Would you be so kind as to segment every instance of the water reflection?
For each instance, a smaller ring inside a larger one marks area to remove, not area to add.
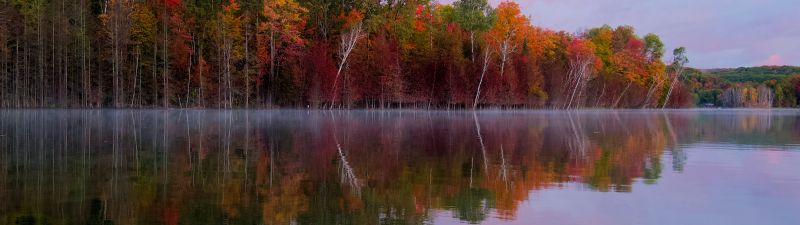
[[[800,127],[797,113],[790,111],[686,111],[658,112],[619,111],[473,113],[469,112],[378,112],[236,111],[15,110],[0,112],[0,168],[0,224],[394,224],[424,224],[445,213],[463,222],[480,223],[492,216],[506,221],[517,220],[520,205],[538,190],[577,186],[580,191],[632,192],[637,181],[656,186],[665,170],[682,171],[688,156],[683,146],[696,143],[722,143],[785,146],[799,143]]]

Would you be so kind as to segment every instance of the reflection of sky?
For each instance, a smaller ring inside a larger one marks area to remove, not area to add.
[[[657,184],[649,185],[637,182],[630,193],[600,192],[589,191],[577,184],[570,184],[566,188],[532,191],[529,199],[520,205],[515,221],[500,220],[495,217],[486,220],[483,224],[637,224],[696,224],[701,225],[712,224],[741,225],[764,224],[800,224],[800,173],[800,151],[776,151],[758,148],[747,151],[735,150],[723,150],[726,146],[698,144],[685,147],[688,156],[683,173],[670,170],[670,155],[665,155],[662,161],[664,170]],[[436,224],[459,224],[458,220],[450,218],[449,213],[441,213],[435,221]],[[727,146],[731,149],[740,149],[741,146]]]
[[[679,46],[686,46],[691,60],[691,66],[701,68],[733,67],[763,65],[800,65],[800,23],[796,15],[800,15],[800,1],[796,0],[615,0],[515,0],[523,7],[523,13],[531,16],[534,24],[545,27],[573,32],[586,28],[608,24],[613,26],[622,25],[634,25],[639,34],[656,33],[660,35],[669,49]],[[495,5],[502,0],[489,0]],[[440,0],[441,3],[448,3],[454,0]],[[664,60],[671,60],[668,55]]]

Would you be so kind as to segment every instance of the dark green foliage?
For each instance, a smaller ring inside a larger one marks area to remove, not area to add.
[[[759,67],[743,67],[732,69],[716,69],[704,70],[707,74],[712,75],[731,82],[755,82],[759,83],[771,80],[780,80],[788,77],[792,75],[800,74],[800,67],[790,66],[761,66]]]
[[[774,99],[772,102],[772,107],[785,107],[792,108],[798,106],[798,99],[800,92],[797,91],[800,83],[800,67],[788,66],[763,66],[759,67],[744,67],[732,69],[719,69],[701,70],[690,68],[687,69],[684,82],[690,89],[698,106],[723,106],[721,99],[721,95],[727,90],[737,88],[756,88],[759,86],[764,86],[770,89],[774,95]]]

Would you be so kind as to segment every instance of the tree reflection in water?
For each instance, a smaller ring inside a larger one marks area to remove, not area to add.
[[[656,184],[662,171],[662,154],[669,152],[674,170],[681,170],[687,156],[681,149],[682,144],[711,140],[759,143],[779,142],[800,137],[799,131],[783,124],[797,123],[795,117],[752,115],[742,112],[717,117],[694,112],[579,111],[575,112],[506,112],[502,113],[383,111],[268,111],[48,110],[14,110],[0,112],[1,167],[5,172],[0,174],[0,224],[376,224],[422,224],[445,212],[462,221],[478,224],[492,214],[504,219],[515,219],[518,206],[537,190],[577,184],[588,190],[630,192],[635,181],[640,179],[649,184]],[[735,137],[741,133],[755,134],[764,138],[743,139]]]

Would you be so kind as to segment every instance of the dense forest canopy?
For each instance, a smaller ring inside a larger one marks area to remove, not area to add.
[[[786,66],[763,66],[759,67],[744,67],[732,69],[719,69],[699,70],[689,68],[686,73],[684,82],[691,91],[693,98],[699,106],[744,107],[797,107],[800,94],[800,67]]]
[[[433,108],[575,108],[590,107],[633,108],[694,106],[698,98],[684,80],[683,67],[688,61],[685,49],[665,55],[664,45],[656,34],[640,36],[629,26],[592,28],[578,33],[570,33],[534,26],[529,16],[523,15],[519,5],[511,0],[492,5],[485,0],[460,0],[448,5],[426,0],[213,0],[2,0],[0,6],[0,107],[191,107],[215,108],[264,107],[365,108],[404,107]]]
[[[714,69],[702,70],[712,76],[717,76],[723,79],[733,82],[764,82],[770,80],[780,80],[791,76],[800,74],[800,67],[790,66],[762,66],[758,67],[745,67],[725,69]]]

